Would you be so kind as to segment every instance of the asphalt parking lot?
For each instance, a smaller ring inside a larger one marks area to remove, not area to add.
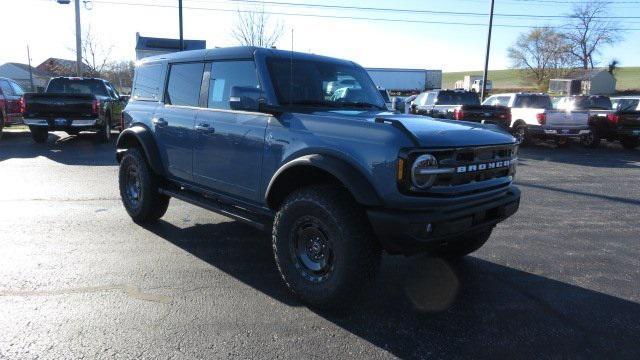
[[[575,146],[563,150],[544,144],[521,150],[517,179],[523,194],[520,212],[498,227],[487,245],[461,262],[449,263],[423,255],[411,257],[386,256],[377,282],[361,305],[345,315],[314,312],[294,301],[280,281],[272,257],[269,235],[174,199],[166,216],[157,224],[143,228],[132,223],[120,203],[113,144],[98,144],[90,136],[68,137],[63,133],[53,133],[46,144],[34,144],[26,132],[9,132],[0,141],[0,358],[22,359],[103,358],[396,358],[640,358],[640,233],[640,150],[627,151],[609,143],[594,151]]]

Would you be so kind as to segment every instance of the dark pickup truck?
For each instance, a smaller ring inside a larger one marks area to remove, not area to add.
[[[504,106],[481,105],[477,93],[469,91],[459,90],[434,90],[421,93],[413,102],[413,113],[432,117],[467,121],[497,125],[505,129],[509,128],[511,121],[511,113],[509,108]]]
[[[606,117],[592,117],[591,121],[592,125],[599,136],[610,141],[614,141],[618,140],[625,149],[634,149],[640,146],[640,111],[621,109],[607,114]]]
[[[275,263],[286,286],[305,303],[322,308],[343,307],[356,302],[358,292],[370,284],[379,268],[381,252],[408,254],[421,250],[447,258],[459,258],[480,248],[489,238],[494,227],[517,211],[521,192],[512,184],[516,171],[518,145],[511,135],[482,124],[399,114],[386,110],[385,101],[364,68],[350,61],[274,49],[239,47],[180,52],[142,59],[136,67],[131,99],[124,112],[125,127],[117,141],[120,192],[124,208],[136,223],[154,222],[166,213],[171,198],[179,199],[270,232]],[[248,258],[238,265],[251,269],[253,260]],[[330,92],[337,82],[351,85]]]
[[[101,142],[109,142],[112,129],[117,128],[122,129],[121,118],[123,103],[117,91],[108,81],[97,78],[67,77],[58,77],[50,80],[45,93],[27,93],[23,95],[23,105],[22,109],[24,122],[30,128],[34,141],[41,143],[46,142],[49,131],[64,131],[71,135],[76,135],[81,131],[96,131]]]

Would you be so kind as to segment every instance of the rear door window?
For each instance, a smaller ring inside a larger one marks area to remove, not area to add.
[[[172,64],[170,68],[165,99],[166,104],[185,106],[192,106],[197,107],[199,104],[199,100],[203,74],[204,72],[204,63],[183,63],[181,64]]]
[[[160,88],[162,81],[161,77],[162,73],[163,65],[158,63],[159,64],[148,64],[137,67],[135,71],[135,79],[132,94],[133,100],[145,100],[158,101],[160,97]]]

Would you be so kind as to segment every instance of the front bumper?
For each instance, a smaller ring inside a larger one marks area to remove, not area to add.
[[[467,234],[484,230],[492,227],[517,212],[520,201],[520,190],[512,185],[502,196],[462,209],[451,210],[446,208],[429,211],[411,211],[380,209],[368,209],[367,214],[375,234],[385,250],[390,253],[413,253],[428,250],[436,249]]]
[[[51,131],[60,130],[71,129],[69,128],[78,129],[87,129],[96,128],[98,124],[98,119],[67,119],[59,118],[57,119],[24,119],[24,124],[29,126],[46,127]]]

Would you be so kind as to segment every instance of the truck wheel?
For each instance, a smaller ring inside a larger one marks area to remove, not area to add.
[[[601,139],[600,135],[594,130],[593,130],[588,134],[586,135],[581,138],[581,145],[587,148],[596,148],[599,146]]]
[[[110,117],[106,116],[103,124],[101,128],[98,132],[97,135],[100,142],[104,143],[108,143],[110,142],[111,134],[111,130]]]
[[[632,137],[626,136],[620,139],[620,141],[622,145],[625,149],[634,149],[640,146],[640,138],[636,137]]]
[[[39,127],[31,126],[33,127],[29,127],[33,140],[37,143],[44,143],[47,141],[48,137],[48,129]]]
[[[279,272],[287,287],[303,302],[311,306],[323,309],[334,309],[347,307],[354,302],[362,291],[373,279],[379,267],[381,252],[363,211],[344,189],[326,186],[309,186],[301,189],[289,195],[275,216],[273,228],[272,242],[275,259]]]
[[[521,123],[516,125],[513,131],[514,136],[521,146],[525,146],[530,144],[530,138],[527,134],[527,126]]]
[[[127,212],[134,222],[141,223],[156,221],[166,213],[170,200],[169,196],[159,193],[159,180],[150,168],[145,158],[138,148],[131,148],[126,151],[121,161],[119,169],[119,188],[123,204]]]
[[[432,254],[447,259],[455,259],[463,257],[481,248],[487,241],[490,238],[493,228],[490,229],[464,236],[452,243],[447,244],[437,250],[431,251]]]
[[[563,147],[561,148],[568,147],[570,144],[570,139],[566,137],[556,137],[555,142],[558,147]]]

